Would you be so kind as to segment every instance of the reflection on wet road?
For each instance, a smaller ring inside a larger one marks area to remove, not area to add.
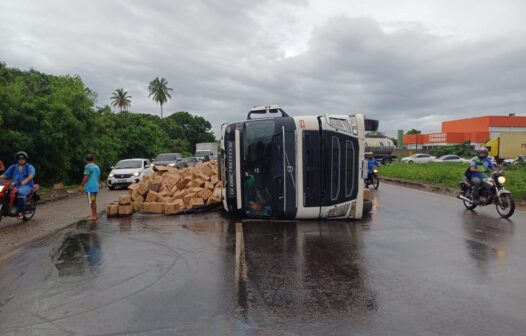
[[[526,327],[526,215],[520,212],[510,221],[498,219],[493,208],[469,213],[455,199],[387,185],[382,185],[372,216],[356,222],[336,221],[235,221],[216,213],[177,217],[137,215],[132,218],[101,220],[96,224],[82,222],[70,230],[43,241],[0,263],[0,335],[339,335],[360,334],[383,335],[520,335]]]

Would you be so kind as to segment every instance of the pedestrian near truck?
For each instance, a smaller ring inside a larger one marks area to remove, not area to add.
[[[78,189],[81,193],[83,190],[86,194],[91,208],[91,215],[86,219],[91,220],[98,220],[97,206],[96,202],[99,189],[99,185],[101,172],[99,166],[94,163],[94,156],[91,154],[87,154],[85,158],[87,163],[84,168],[84,176],[82,181]]]

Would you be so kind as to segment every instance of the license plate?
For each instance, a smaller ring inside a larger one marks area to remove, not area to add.
[[[114,182],[117,183],[125,183],[128,182],[124,179],[118,179]]]

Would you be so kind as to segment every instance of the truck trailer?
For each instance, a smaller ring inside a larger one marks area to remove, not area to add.
[[[218,155],[218,150],[219,146],[217,142],[211,142],[209,143],[197,143],[196,145],[196,149],[195,156],[198,160],[203,161],[207,155],[210,159],[216,159]]]
[[[364,180],[367,170],[364,158],[366,125],[368,130],[376,131],[378,127],[378,120],[366,120],[362,114],[338,115],[299,116],[291,117],[277,105],[254,107],[248,114],[247,120],[222,125],[219,158],[220,174],[224,184],[223,193],[223,205],[226,211],[236,216],[252,218],[302,219],[325,218],[359,218],[371,208],[371,203],[364,200]],[[257,114],[266,116],[256,118]]]
[[[488,148],[490,156],[494,156],[496,160],[500,163],[507,159],[514,159],[521,155],[526,154],[526,132],[507,132],[499,134],[499,137],[489,140],[484,146]]]

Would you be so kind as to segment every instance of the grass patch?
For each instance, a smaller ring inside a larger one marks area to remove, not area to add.
[[[464,164],[440,163],[414,164],[393,163],[393,164],[380,167],[380,175],[414,181],[443,186],[457,188],[468,165]],[[510,190],[517,199],[526,199],[526,168],[524,165],[506,169],[506,173],[507,181],[505,185],[508,190]]]

